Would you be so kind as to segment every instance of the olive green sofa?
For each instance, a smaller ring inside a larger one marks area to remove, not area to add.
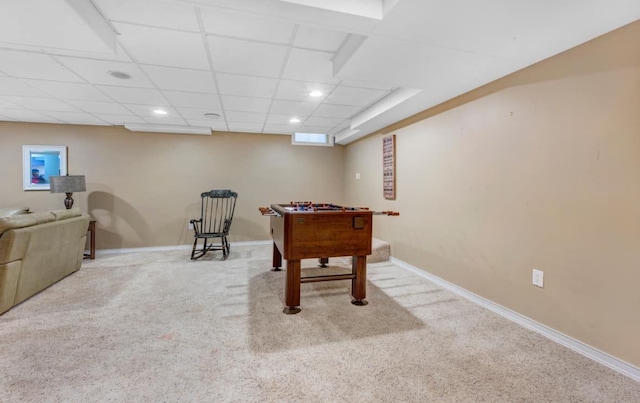
[[[79,269],[82,262],[90,217],[76,208],[68,210],[55,210],[29,213],[27,208],[0,207],[0,315],[16,305]]]

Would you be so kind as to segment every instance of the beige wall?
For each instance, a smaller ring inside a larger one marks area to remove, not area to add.
[[[269,218],[259,215],[258,208],[273,203],[305,200],[342,202],[343,147],[291,146],[289,136],[233,133],[215,133],[209,136],[130,132],[120,127],[98,127],[0,122],[0,168],[0,205],[27,205],[33,210],[63,208],[64,194],[52,194],[47,191],[22,191],[22,144],[67,145],[69,174],[86,174],[87,192],[74,194],[75,204],[97,219],[97,249],[128,248],[187,244],[193,241],[192,232],[188,230],[188,220],[199,216],[200,192],[216,188],[230,188],[240,193],[231,233],[230,241],[269,240]]]
[[[636,23],[477,90],[407,121],[411,125],[384,131],[397,134],[397,201],[382,200],[382,134],[374,135],[347,147],[344,177],[347,203],[401,211],[399,217],[377,217],[373,228],[376,236],[390,242],[396,257],[630,363],[640,367],[640,46],[640,23]],[[531,286],[532,268],[544,271],[544,289]],[[355,172],[361,173],[361,180],[355,180]]]

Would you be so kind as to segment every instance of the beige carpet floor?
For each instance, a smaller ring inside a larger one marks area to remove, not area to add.
[[[640,383],[611,370],[387,262],[368,265],[368,305],[361,307],[350,305],[349,281],[302,284],[301,314],[283,315],[285,272],[271,272],[271,246],[233,246],[228,261],[213,253],[198,261],[189,261],[189,251],[145,252],[100,256],[96,261],[85,261],[81,270],[0,316],[0,402],[477,402],[640,402]],[[347,260],[332,259],[330,270],[343,270]],[[315,270],[315,261],[303,261],[303,274]]]

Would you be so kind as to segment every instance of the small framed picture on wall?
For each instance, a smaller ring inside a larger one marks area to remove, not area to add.
[[[395,134],[383,138],[383,193],[385,199],[396,199],[396,185],[395,162]]]
[[[35,145],[23,145],[23,190],[50,190],[50,176],[61,176],[67,174],[67,150],[66,146]]]

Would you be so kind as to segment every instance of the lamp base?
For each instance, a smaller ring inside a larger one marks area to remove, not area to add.
[[[64,204],[67,209],[71,209],[73,205],[74,201],[72,197],[72,194],[74,193],[66,193],[66,197],[64,201]]]

